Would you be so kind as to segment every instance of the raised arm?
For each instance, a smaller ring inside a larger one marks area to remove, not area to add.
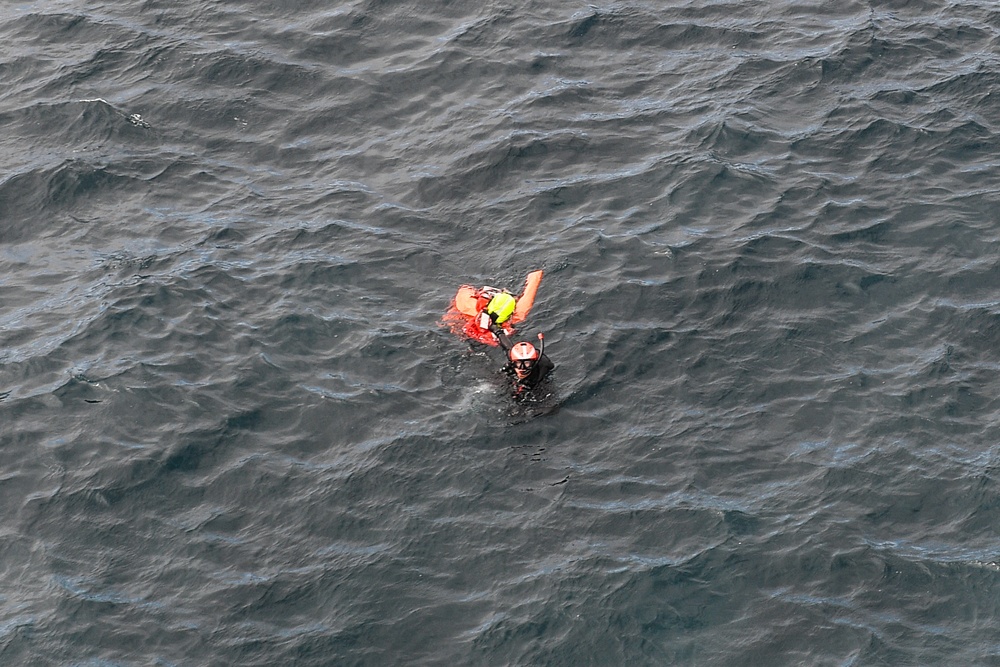
[[[516,324],[524,320],[528,315],[535,300],[536,294],[543,276],[543,270],[537,270],[529,273],[526,279],[524,289],[521,295],[517,299],[517,306],[511,318],[511,323]]]

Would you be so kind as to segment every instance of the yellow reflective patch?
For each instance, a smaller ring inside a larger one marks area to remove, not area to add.
[[[507,293],[501,292],[494,296],[487,306],[487,313],[493,315],[496,314],[496,323],[502,323],[509,319],[516,307],[516,301],[514,297]]]

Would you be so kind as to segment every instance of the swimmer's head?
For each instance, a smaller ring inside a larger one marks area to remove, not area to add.
[[[518,378],[523,379],[529,375],[540,355],[538,350],[530,343],[526,342],[519,342],[512,347],[509,354],[510,361]]]
[[[483,286],[474,293],[477,301],[477,311],[484,311],[493,298],[500,290],[497,288],[489,286]]]

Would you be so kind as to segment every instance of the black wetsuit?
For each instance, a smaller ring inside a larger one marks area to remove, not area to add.
[[[544,353],[535,361],[529,374],[523,379],[517,377],[512,364],[508,361],[503,370],[514,378],[516,395],[534,389],[554,368],[554,364]],[[490,324],[490,330],[494,333],[508,360],[510,351],[514,344],[506,333],[497,324]]]

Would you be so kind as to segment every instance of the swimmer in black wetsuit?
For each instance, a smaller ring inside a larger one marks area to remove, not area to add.
[[[523,397],[525,393],[535,388],[554,369],[554,364],[544,353],[544,337],[539,333],[539,338],[542,342],[542,349],[537,349],[531,343],[525,342],[514,343],[501,325],[509,318],[516,308],[516,300],[506,292],[493,291],[481,300],[479,316],[475,319],[480,330],[489,330],[503,350],[508,361],[502,370],[515,378],[515,397]]]
[[[503,370],[515,377],[515,395],[520,395],[535,388],[554,368],[553,362],[540,350],[530,343],[526,342],[513,343],[504,331],[496,323],[491,323],[489,328],[496,337],[499,344],[506,354],[508,361]],[[540,339],[544,340],[539,333]]]

